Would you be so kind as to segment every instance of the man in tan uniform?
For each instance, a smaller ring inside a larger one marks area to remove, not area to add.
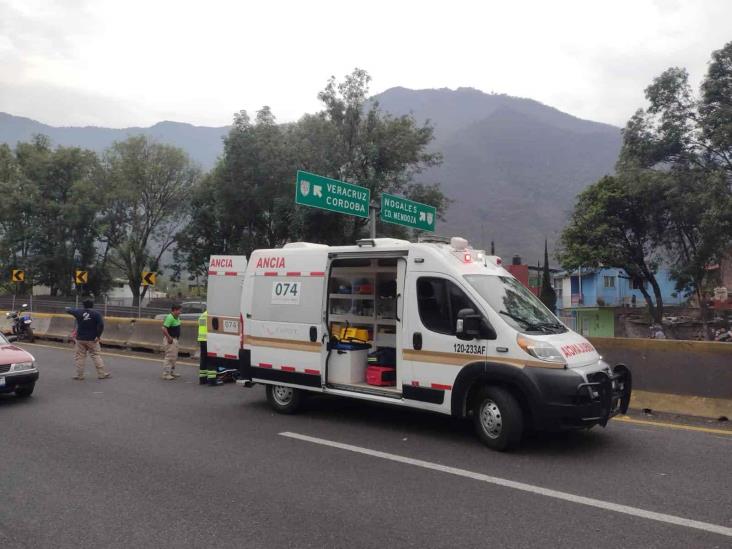
[[[76,371],[75,380],[83,380],[86,357],[89,353],[96,368],[98,379],[106,379],[112,376],[105,369],[101,354],[100,338],[104,330],[104,323],[102,315],[92,308],[94,304],[92,300],[88,299],[83,301],[83,309],[65,308],[66,312],[75,317],[77,326],[76,331],[75,363]]]

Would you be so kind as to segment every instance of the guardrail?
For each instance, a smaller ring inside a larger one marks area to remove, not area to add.
[[[162,320],[112,317],[105,317],[105,329],[101,342],[103,346],[109,346],[127,349],[140,349],[158,352],[163,349],[163,335],[161,330]],[[71,315],[65,314],[41,313],[33,313],[33,330],[36,337],[43,339],[67,342],[71,340],[71,335],[75,327],[75,319]],[[198,325],[196,321],[185,321],[181,322],[181,337],[179,341],[179,353],[194,357],[198,353],[197,332]],[[0,320],[0,331],[6,334],[11,333],[11,325],[3,314]]]

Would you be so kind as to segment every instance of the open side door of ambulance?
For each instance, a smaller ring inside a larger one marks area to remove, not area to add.
[[[362,251],[332,252],[328,254],[327,276],[323,310],[323,330],[325,344],[322,348],[323,384],[325,390],[334,393],[347,392],[380,397],[401,398],[403,380],[409,376],[402,369],[401,330],[408,249],[398,250],[379,250],[377,241],[359,241]],[[367,355],[380,351],[369,368]]]

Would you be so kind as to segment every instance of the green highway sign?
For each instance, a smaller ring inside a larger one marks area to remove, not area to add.
[[[370,190],[367,188],[299,170],[297,174],[296,185],[296,203],[302,205],[365,218],[369,218]]]
[[[401,197],[384,193],[381,198],[381,202],[380,219],[385,222],[401,225],[412,228],[433,232],[435,231],[436,215],[436,208],[432,206],[417,202]]]

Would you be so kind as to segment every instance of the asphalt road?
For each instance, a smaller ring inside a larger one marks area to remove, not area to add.
[[[194,366],[182,367],[183,378],[171,383],[159,380],[160,364],[136,357],[105,356],[113,379],[75,382],[70,350],[28,346],[41,367],[41,379],[32,398],[24,401],[0,395],[0,548],[194,547],[523,547],[664,548],[731,547],[732,538],[725,534],[601,508],[533,491],[546,489],[732,529],[732,435],[614,422],[605,430],[530,438],[519,452],[498,454],[481,446],[468,424],[446,417],[339,399],[315,397],[298,416],[280,416],[269,410],[262,386],[247,390],[237,386],[200,387]],[[283,431],[317,438],[316,442],[282,436]],[[522,482],[529,490],[485,480]],[[330,443],[351,445],[358,448],[334,448]]]

